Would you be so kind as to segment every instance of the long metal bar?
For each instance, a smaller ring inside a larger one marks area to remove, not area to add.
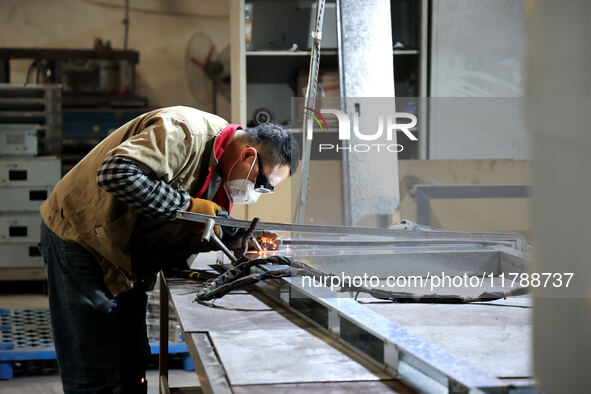
[[[61,60],[78,59],[94,59],[98,60],[102,59],[111,60],[126,60],[136,65],[139,61],[139,52],[134,50],[112,50],[100,51],[92,49],[69,49],[61,48],[49,49],[27,48],[0,48],[0,59],[38,59],[42,58],[47,59]]]
[[[302,171],[299,200],[296,209],[296,222],[303,223],[305,219],[305,208],[307,199],[309,183],[309,171],[312,141],[308,139],[308,135],[313,133],[313,126],[312,119],[308,114],[307,108],[315,109],[316,105],[317,82],[320,60],[320,44],[322,36],[322,31],[324,8],[325,0],[317,0],[316,7],[316,13],[314,29],[312,33],[312,45],[308,81],[304,103],[303,118],[303,122],[302,126],[303,130],[302,137],[303,148]]]
[[[510,241],[484,240],[479,241],[458,239],[451,242],[448,240],[425,239],[379,240],[370,240],[348,239],[344,237],[341,239],[303,239],[299,238],[295,239],[284,239],[282,244],[287,245],[298,246],[302,245],[307,246],[325,246],[354,247],[377,247],[381,246],[386,247],[390,246],[403,247],[432,247],[440,245],[448,247],[453,245],[464,246],[473,246],[477,245],[482,246],[486,245],[503,246],[511,247],[512,243]]]
[[[346,112],[346,90],[343,57],[343,39],[341,5],[341,0],[336,0],[335,5],[336,10],[338,59],[339,79],[339,83],[340,103],[341,111]],[[342,163],[343,173],[342,177],[343,185],[343,224],[346,226],[352,226],[351,206],[350,202],[351,198],[350,193],[350,181],[349,154],[348,150],[349,140],[341,140],[343,146],[342,155]]]
[[[362,235],[377,236],[407,239],[451,240],[468,240],[481,242],[486,241],[511,241],[514,248],[523,251],[527,251],[527,240],[521,233],[472,233],[440,231],[416,231],[396,230],[377,228],[338,226],[276,223],[270,222],[259,222],[257,226],[257,230],[277,231],[301,233],[312,233]],[[209,219],[213,219],[217,225],[248,229],[251,225],[251,221],[221,217],[217,217],[184,211],[177,211],[175,216],[179,219],[202,223],[206,223]]]
[[[185,339],[191,356],[198,374],[202,391],[207,394],[218,394],[233,393],[225,371],[217,356],[214,348],[207,333],[187,333]]]
[[[420,40],[419,63],[419,97],[418,101],[419,105],[419,113],[418,113],[420,129],[419,136],[419,159],[424,160],[428,160],[428,140],[429,136],[428,129],[428,102],[426,98],[428,95],[428,84],[429,68],[428,64],[429,46],[429,0],[420,0]]]

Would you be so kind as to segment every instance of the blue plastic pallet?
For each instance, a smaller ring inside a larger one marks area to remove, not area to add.
[[[0,308],[0,380],[8,380],[13,378],[13,363],[19,361],[42,360],[51,360],[56,359],[51,330],[49,310],[45,308],[25,309],[14,309]],[[182,354],[183,369],[188,370],[195,370],[185,343],[169,343],[169,354]],[[150,344],[151,354],[159,354],[159,344]]]

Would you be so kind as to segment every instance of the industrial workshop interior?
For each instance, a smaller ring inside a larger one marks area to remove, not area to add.
[[[581,0],[0,0],[0,393],[239,393],[458,393],[591,394],[591,261],[589,257],[591,214],[591,1]]]

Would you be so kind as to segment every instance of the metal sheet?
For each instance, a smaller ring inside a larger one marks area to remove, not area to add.
[[[397,393],[402,394],[413,394],[417,392],[406,387],[399,382],[392,380],[387,381],[354,382],[306,383],[278,384],[255,385],[235,386],[232,387],[234,394],[293,394],[298,393],[307,394],[311,393],[338,394],[360,393],[369,394]]]
[[[472,319],[461,324],[437,327],[417,325],[408,327],[410,331],[461,358],[500,378],[527,377],[533,377],[532,356],[532,345],[531,341],[532,331],[531,325],[505,325],[499,326],[471,325],[477,319]]]
[[[271,333],[267,330],[209,332],[210,336],[223,364],[232,385],[319,382],[374,381],[384,379],[391,379],[387,374],[376,370],[372,371],[344,353],[336,342],[328,338],[324,340],[308,331],[301,329],[288,329]]]
[[[531,352],[531,336],[532,322],[531,309],[522,306],[532,300],[526,296],[511,298],[517,300],[512,307],[507,300],[500,300],[495,304],[441,305],[431,304],[418,304],[413,305],[401,304],[369,303],[365,306],[425,339],[439,346],[498,377],[532,377]]]
[[[200,285],[190,281],[181,281],[173,279],[167,279],[171,294],[171,297],[184,332],[198,332],[234,330],[275,330],[294,329],[299,324],[306,324],[303,320],[279,305],[273,303],[264,297],[258,298],[243,291],[233,292],[218,300],[212,306],[194,302],[196,292],[200,289]]]
[[[455,324],[461,325],[465,324],[492,327],[500,327],[506,325],[531,325],[531,308],[521,306],[520,302],[532,302],[528,295],[487,303],[460,304],[456,305],[428,304],[400,304],[386,303],[373,299],[373,302],[366,302],[365,306],[394,322],[405,327],[416,325],[427,326],[443,326]],[[518,300],[513,307],[506,305],[511,300]],[[496,304],[501,302],[505,304]]]

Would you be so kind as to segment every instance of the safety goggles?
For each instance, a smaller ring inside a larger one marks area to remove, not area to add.
[[[255,183],[254,190],[259,193],[264,193],[268,194],[270,193],[274,193],[274,186],[271,185],[267,177],[263,171],[263,165],[260,154],[258,157],[258,174]]]

